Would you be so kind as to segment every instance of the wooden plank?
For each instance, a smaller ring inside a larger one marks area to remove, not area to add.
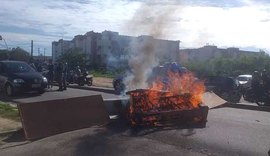
[[[56,134],[89,127],[94,125],[98,125],[105,124],[109,122],[109,116],[106,109],[102,99],[101,95],[93,95],[95,96],[80,97],[65,99],[45,101],[39,102],[18,104],[18,106],[26,138],[30,140],[45,137]]]
[[[202,100],[203,104],[207,105],[210,109],[213,108],[223,105],[227,103],[228,102],[224,100],[215,94],[216,93],[210,92],[206,92],[203,94],[203,98]]]

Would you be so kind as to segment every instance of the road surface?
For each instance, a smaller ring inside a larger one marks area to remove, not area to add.
[[[208,120],[206,128],[198,129],[182,129],[177,127],[166,129],[142,129],[132,130],[127,126],[120,122],[112,122],[111,126],[103,127],[93,127],[61,134],[38,140],[27,144],[0,150],[0,155],[17,156],[24,156],[37,155],[41,156],[54,155],[72,156],[81,155],[114,155],[118,156],[135,155],[193,155],[222,155],[231,156],[235,155],[252,156],[267,156],[267,153],[270,148],[270,112],[257,111],[229,108],[218,108],[209,111]]]
[[[95,95],[99,94],[102,95],[103,99],[121,98],[122,97],[114,94],[113,94],[96,91],[87,90],[79,89],[68,88],[67,90],[63,91],[57,91],[57,88],[59,87],[53,87],[53,88],[48,90],[48,91],[43,94],[40,95],[40,94],[32,92],[30,93],[25,93],[21,95],[16,96],[8,99],[6,99],[16,103],[25,103],[42,101],[59,99],[63,99],[75,97],[87,96],[91,95]]]

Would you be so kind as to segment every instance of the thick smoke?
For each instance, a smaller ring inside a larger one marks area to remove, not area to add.
[[[145,34],[149,36],[143,36],[136,38],[130,42],[131,54],[129,61],[129,67],[131,68],[132,74],[126,80],[126,85],[128,86],[128,90],[140,88],[146,88],[147,84],[146,82],[148,77],[151,72],[153,67],[157,66],[159,63],[160,50],[157,49],[157,45],[158,43],[154,41],[150,36],[155,38],[163,38],[167,36],[173,26],[174,18],[173,19],[176,8],[171,2],[167,4],[162,3],[157,3],[154,1],[150,1],[152,2],[142,4],[142,5],[136,12],[134,16],[127,25],[128,30],[135,34]]]

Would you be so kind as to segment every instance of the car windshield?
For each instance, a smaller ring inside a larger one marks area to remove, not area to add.
[[[248,81],[250,79],[247,77],[238,77],[238,79],[237,77],[238,81]]]
[[[14,73],[23,73],[30,72],[34,72],[34,69],[32,67],[25,63],[21,62],[10,62],[5,64],[7,65],[6,66],[7,72]]]

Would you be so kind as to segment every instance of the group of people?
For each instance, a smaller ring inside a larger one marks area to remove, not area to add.
[[[59,60],[58,60],[56,64],[53,64],[51,60],[49,61],[48,70],[48,88],[52,88],[54,80],[54,78],[57,82],[59,87],[58,90],[58,91],[62,91],[67,89],[67,78],[68,66],[67,62],[63,62]]]

